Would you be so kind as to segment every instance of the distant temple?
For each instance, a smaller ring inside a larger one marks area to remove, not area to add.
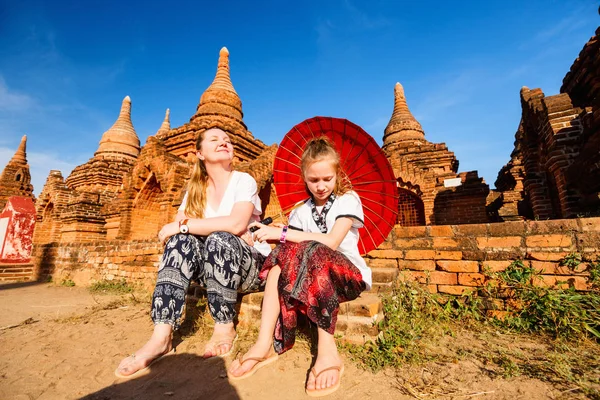
[[[26,157],[26,145],[27,137],[23,136],[19,146],[14,155],[2,171],[0,175],[0,212],[3,210],[9,197],[16,196],[26,197],[35,200],[33,193],[33,187],[31,183],[30,169]]]
[[[578,216],[600,216],[600,27],[584,47],[564,79],[560,94],[546,97],[541,89],[521,88],[522,118],[515,136],[515,146],[508,164],[499,172],[496,186],[500,195],[496,200],[495,212],[498,220],[571,218]]]

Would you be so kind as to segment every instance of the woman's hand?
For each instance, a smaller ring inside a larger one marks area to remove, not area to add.
[[[281,237],[282,231],[282,227],[273,226],[269,226],[262,224],[258,222],[254,222],[249,225],[249,227],[257,226],[256,227],[260,228],[254,232],[254,239],[260,242],[275,241],[279,241]]]
[[[247,244],[251,247],[253,247],[254,244],[253,235],[248,229],[240,238]]]
[[[176,222],[172,222],[167,224],[162,227],[158,234],[158,238],[160,242],[160,243],[164,245],[169,238],[179,233],[179,224],[176,220]]]

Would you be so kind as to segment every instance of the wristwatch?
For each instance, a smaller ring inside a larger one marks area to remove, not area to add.
[[[188,220],[189,219],[184,219],[179,221],[179,232],[183,234],[187,234],[189,232],[189,228],[187,224]]]

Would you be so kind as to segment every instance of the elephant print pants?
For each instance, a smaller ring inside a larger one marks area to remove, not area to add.
[[[175,235],[168,239],[159,267],[157,282],[153,296],[151,316],[155,324],[164,323],[172,325],[175,330],[179,328],[185,305],[185,297],[191,280],[197,280],[199,284],[207,289],[209,311],[216,323],[231,323],[236,316],[235,305],[237,301],[237,292],[246,293],[260,290],[264,284],[258,275],[265,256],[236,236],[227,232],[215,232],[205,237],[182,234]]]

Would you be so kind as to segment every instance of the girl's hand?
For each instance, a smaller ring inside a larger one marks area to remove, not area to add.
[[[254,239],[260,242],[273,241],[279,241],[282,232],[282,228],[264,225],[258,222],[254,222],[249,225],[249,227],[255,226],[259,228],[258,230],[254,232]]]
[[[177,222],[172,222],[167,224],[162,227],[158,234],[158,239],[160,243],[164,245],[169,238],[179,233],[179,223]]]

